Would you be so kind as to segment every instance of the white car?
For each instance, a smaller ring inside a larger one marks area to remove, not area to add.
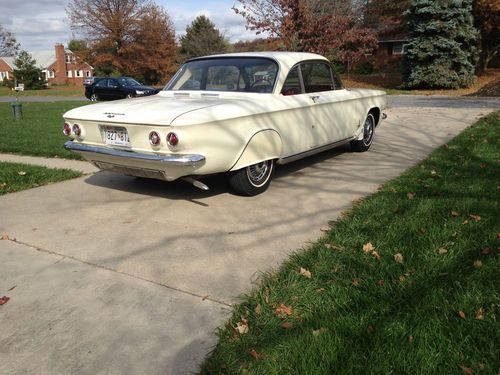
[[[383,91],[360,89],[345,89],[326,58],[316,54],[285,52],[264,52],[260,53],[237,53],[195,58],[185,63],[161,92],[154,96],[90,105],[70,110],[64,114],[64,134],[72,139],[64,144],[66,149],[77,152],[101,169],[130,175],[171,181],[181,178],[203,189],[209,189],[199,178],[216,173],[227,173],[231,187],[241,195],[257,195],[268,188],[276,164],[284,164],[347,143],[356,151],[367,151],[373,142],[375,129],[385,117],[386,95]]]

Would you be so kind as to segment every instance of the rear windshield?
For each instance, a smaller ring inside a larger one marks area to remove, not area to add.
[[[278,64],[272,60],[264,58],[210,58],[208,59],[190,61],[184,64],[165,88],[165,90],[172,91],[185,91],[189,90],[204,91],[237,92],[272,93],[278,72]]]

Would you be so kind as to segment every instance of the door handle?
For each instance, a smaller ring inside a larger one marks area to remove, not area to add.
[[[320,98],[320,96],[310,96],[310,98],[315,104]]]

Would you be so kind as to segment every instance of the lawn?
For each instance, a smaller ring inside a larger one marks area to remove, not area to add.
[[[35,187],[78,177],[83,173],[64,169],[52,169],[39,166],[35,166],[23,164],[0,162],[0,195],[28,189]]]
[[[84,86],[62,85],[60,86],[49,86],[48,88],[40,90],[26,90],[22,92],[18,93],[4,86],[0,86],[0,97],[14,97],[18,96],[21,98],[31,96],[84,96]]]
[[[201,374],[458,374],[466,373],[497,374],[500,368],[500,283],[500,111],[478,122],[448,144],[439,148],[420,164],[380,188],[378,192],[356,203],[352,209],[334,223],[322,239],[295,254],[276,271],[263,276],[262,285],[235,305],[232,318],[219,332],[219,343],[202,367]]]
[[[89,102],[58,102],[46,103],[22,102],[24,118],[18,121],[12,117],[10,103],[0,103],[0,152],[50,157],[58,157],[76,159],[80,158],[77,154],[69,152],[63,149],[63,143],[68,140],[62,133],[62,129],[63,123],[62,114],[70,109],[84,105],[89,104]]]

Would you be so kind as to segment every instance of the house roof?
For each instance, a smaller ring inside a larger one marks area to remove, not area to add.
[[[47,68],[56,61],[55,55],[55,51],[36,51],[34,52],[29,52],[32,58],[36,60],[36,66],[41,69],[45,69]],[[15,66],[14,62],[17,57],[9,56],[7,57],[0,57],[3,61],[4,60],[13,70]]]

